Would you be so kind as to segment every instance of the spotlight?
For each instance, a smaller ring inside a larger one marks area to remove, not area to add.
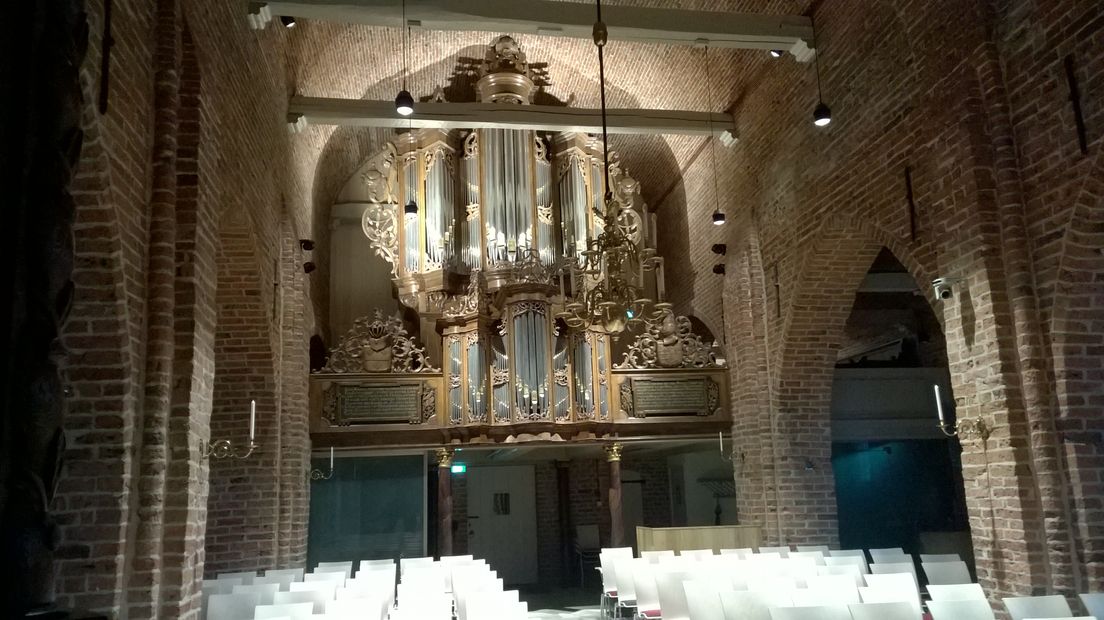
[[[418,211],[418,207],[415,201],[412,200],[404,206],[404,213],[407,215],[417,215]]]
[[[721,255],[722,256],[726,255],[727,248],[726,244],[720,243],[711,245],[711,251],[715,254]]]
[[[831,112],[829,107],[821,101],[816,107],[813,114],[814,124],[819,127],[827,126],[831,121]]]
[[[785,51],[776,49],[771,49],[769,53],[771,57],[777,59],[783,57]]]
[[[414,101],[409,91],[403,89],[398,94],[395,100],[396,112],[403,116],[408,116],[412,114],[414,110]]]
[[[309,274],[316,270],[316,266],[315,263],[308,261],[303,264],[304,273]]]
[[[309,239],[300,239],[299,244],[302,250],[307,251],[312,251],[315,245],[314,241]]]
[[[297,23],[295,17],[286,15],[279,18],[281,22],[286,28],[290,29],[295,27]]]
[[[715,264],[712,269],[712,273],[719,275],[724,275],[726,269],[724,263]]]
[[[726,216],[724,212],[718,209],[713,212],[712,217],[712,221],[714,225],[721,225],[725,224],[726,220]]]

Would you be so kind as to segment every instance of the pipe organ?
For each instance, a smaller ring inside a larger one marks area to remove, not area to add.
[[[399,134],[371,176],[378,183],[393,183],[391,190],[372,192],[372,204],[364,210],[363,228],[377,254],[391,262],[401,303],[417,311],[423,323],[432,318],[442,334],[441,368],[444,378],[443,413],[449,425],[600,421],[611,418],[611,384],[610,335],[596,328],[571,330],[555,315],[576,299],[585,282],[569,266],[580,265],[589,242],[601,232],[603,222],[596,214],[604,204],[604,143],[587,134],[477,128],[468,131],[424,129]],[[487,48],[476,90],[481,101],[503,105],[527,105],[536,90],[525,56],[513,39],[502,35]],[[636,184],[610,154],[610,191],[620,203],[641,255],[654,256],[653,223]],[[662,302],[662,267],[649,285]]]

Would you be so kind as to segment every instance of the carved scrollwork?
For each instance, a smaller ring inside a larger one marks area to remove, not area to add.
[[[722,412],[720,408],[720,388],[717,382],[711,378],[706,378],[706,394],[707,408],[708,412],[715,416],[719,416]]]
[[[424,348],[420,347],[409,337],[398,316],[384,318],[381,310],[375,309],[373,320],[367,316],[356,319],[353,326],[331,352],[329,362],[319,373],[353,373],[376,372],[412,373],[435,372],[439,370],[430,366]]]
[[[421,404],[420,419],[412,417],[410,421],[411,424],[420,424],[425,422],[432,418],[436,412],[436,397],[437,391],[429,382],[423,384],[421,395]]]
[[[562,368],[554,370],[554,382],[556,386],[564,387],[568,386],[569,379],[568,372],[566,368]]]
[[[711,347],[702,342],[701,338],[692,332],[692,327],[688,318],[670,313],[660,323],[652,325],[631,344],[621,364],[615,366],[620,369],[685,368],[712,368],[719,367],[716,356]]]
[[[507,384],[510,376],[508,369],[495,366],[491,368],[492,385],[496,387]]]
[[[465,159],[475,157],[478,155],[478,132],[472,130],[464,140],[463,145],[463,156]]]
[[[373,156],[360,176],[367,189],[369,200],[374,203],[385,204],[394,203],[394,184],[396,172],[394,166],[396,155],[396,147],[388,141],[382,151]]]
[[[443,302],[443,315],[447,318],[452,318],[484,312],[487,304],[487,296],[480,270],[474,269],[471,273],[467,290],[464,294],[450,297]]]
[[[627,417],[635,417],[633,397],[631,382],[628,380],[624,380],[620,385],[619,393],[620,397],[620,409]]]
[[[370,248],[380,257],[387,261],[391,266],[392,276],[396,275],[398,247],[398,229],[395,205],[372,203],[365,210],[362,217],[362,229],[369,241]]]

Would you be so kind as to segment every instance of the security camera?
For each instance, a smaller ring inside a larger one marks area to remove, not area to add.
[[[953,297],[953,286],[957,281],[955,278],[937,278],[932,281],[932,285],[936,298],[940,300],[946,300]]]

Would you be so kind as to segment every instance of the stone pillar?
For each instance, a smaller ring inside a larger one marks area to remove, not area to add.
[[[608,503],[611,517],[610,542],[611,547],[622,547],[625,541],[622,502],[621,467],[621,458],[622,444],[614,443],[604,447],[609,467]]]
[[[451,555],[453,547],[452,540],[452,503],[451,470],[453,450],[449,448],[441,448],[436,451],[436,455],[438,470],[437,475],[438,535],[437,539],[439,556]]]

